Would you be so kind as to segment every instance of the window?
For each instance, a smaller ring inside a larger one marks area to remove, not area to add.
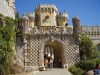
[[[49,8],[48,7],[48,12],[51,13],[51,9]]]
[[[47,8],[45,8],[45,13],[47,13]]]
[[[41,10],[42,14],[44,11],[44,9],[42,7]]]

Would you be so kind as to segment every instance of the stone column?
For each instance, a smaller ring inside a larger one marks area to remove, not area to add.
[[[27,66],[28,61],[27,54],[27,41],[25,37],[24,39],[24,63],[25,71],[28,71],[28,64]]]
[[[39,54],[39,70],[44,70],[44,58],[43,51],[40,51]]]

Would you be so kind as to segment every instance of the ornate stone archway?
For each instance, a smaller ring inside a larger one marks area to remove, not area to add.
[[[47,42],[51,40],[51,36],[50,38],[48,38],[44,40],[43,41],[40,45],[39,50],[39,67],[42,68],[40,67],[44,68],[44,48],[45,44],[49,43]],[[62,45],[62,49],[61,47],[62,52],[62,56],[63,60],[62,59],[62,63],[63,65],[65,61],[64,58],[64,50],[65,52],[64,48],[65,50],[65,46],[61,39],[59,39],[53,38],[54,41],[56,41]]]
[[[25,56],[24,54],[25,61],[24,61],[26,69],[29,68],[29,70],[31,66],[32,70],[34,70],[38,69],[38,68],[43,70],[44,64],[44,49],[45,45],[49,42],[47,41],[53,41],[51,40],[56,41],[57,41],[57,44],[58,42],[61,46],[59,47],[59,44],[58,47],[62,49],[60,49],[62,52],[61,51],[62,55],[62,59],[63,57],[62,63],[62,67],[67,67],[67,68],[75,64],[75,62],[79,61],[79,46],[75,44],[77,43],[74,42],[74,40],[73,36],[69,35],[70,36],[65,35],[67,36],[62,36],[65,38],[63,39],[62,40],[60,36],[53,35],[45,36],[44,35],[40,36],[36,35],[37,36],[33,35],[35,36],[31,36],[23,41],[25,42],[24,48],[24,52]],[[57,50],[57,48],[54,49]]]

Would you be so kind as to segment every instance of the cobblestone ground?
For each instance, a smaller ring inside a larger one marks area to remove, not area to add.
[[[34,72],[26,75],[73,75],[66,69],[49,69],[49,70],[37,72]]]

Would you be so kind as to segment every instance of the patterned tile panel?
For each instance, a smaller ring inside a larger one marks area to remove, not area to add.
[[[62,35],[62,38],[61,35],[53,35],[56,40],[60,40],[59,39],[62,41],[63,45],[64,49],[63,47],[64,50],[62,51],[63,53],[62,54],[65,61],[64,64],[70,64],[67,66],[73,66],[71,65],[75,64],[75,61],[76,63],[79,59],[78,58],[80,57],[77,57],[79,53],[79,50],[77,49],[79,49],[76,44],[73,36],[69,35]],[[32,37],[28,40],[28,44],[27,45],[28,47],[27,52],[28,52],[27,59],[30,61],[26,63],[28,64],[26,65],[31,66],[38,66],[39,64],[39,48],[42,42],[46,40],[46,39],[50,37],[50,35],[46,36],[41,35],[44,37],[38,37],[40,38],[36,37]]]

